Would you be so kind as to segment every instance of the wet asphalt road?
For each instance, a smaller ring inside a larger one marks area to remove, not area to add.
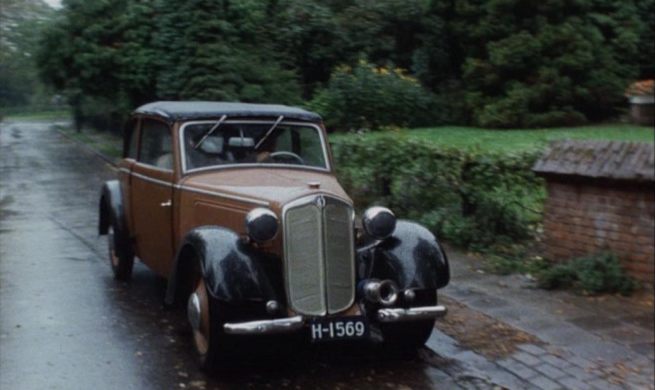
[[[221,372],[207,375],[197,369],[189,336],[180,313],[162,308],[165,282],[137,262],[131,283],[118,283],[113,280],[106,255],[105,239],[96,235],[98,193],[102,182],[114,176],[111,166],[78,145],[63,137],[46,122],[2,122],[0,126],[0,389],[152,389],[299,388],[442,388],[475,387],[474,384],[457,381],[448,362],[424,348],[417,356],[388,355],[374,347],[358,348],[326,348],[304,347],[288,356],[284,354],[240,363]]]

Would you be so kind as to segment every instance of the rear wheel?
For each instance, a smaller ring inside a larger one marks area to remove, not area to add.
[[[116,232],[113,225],[110,225],[107,232],[109,259],[115,280],[125,281],[130,279],[133,267],[134,256],[129,249],[129,244],[123,241],[124,239],[121,235]]]

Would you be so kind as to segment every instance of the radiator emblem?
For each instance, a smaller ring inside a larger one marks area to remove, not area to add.
[[[326,205],[326,201],[323,195],[316,197],[316,204],[320,211],[324,209]]]

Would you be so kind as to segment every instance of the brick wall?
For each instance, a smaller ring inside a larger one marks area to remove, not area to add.
[[[613,186],[559,182],[548,180],[548,197],[546,202],[544,224],[546,251],[548,258],[556,261],[584,255],[608,249],[618,255],[626,271],[635,278],[652,286],[654,278],[655,235],[655,194],[652,188],[623,188],[619,185]]]
[[[647,126],[652,126],[654,121],[655,115],[655,104],[632,104],[630,107],[630,116],[633,123],[639,124]]]

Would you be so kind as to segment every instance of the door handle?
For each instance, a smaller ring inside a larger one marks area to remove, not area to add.
[[[160,204],[161,207],[171,207],[172,203],[172,202],[170,199],[166,201],[161,203]]]

